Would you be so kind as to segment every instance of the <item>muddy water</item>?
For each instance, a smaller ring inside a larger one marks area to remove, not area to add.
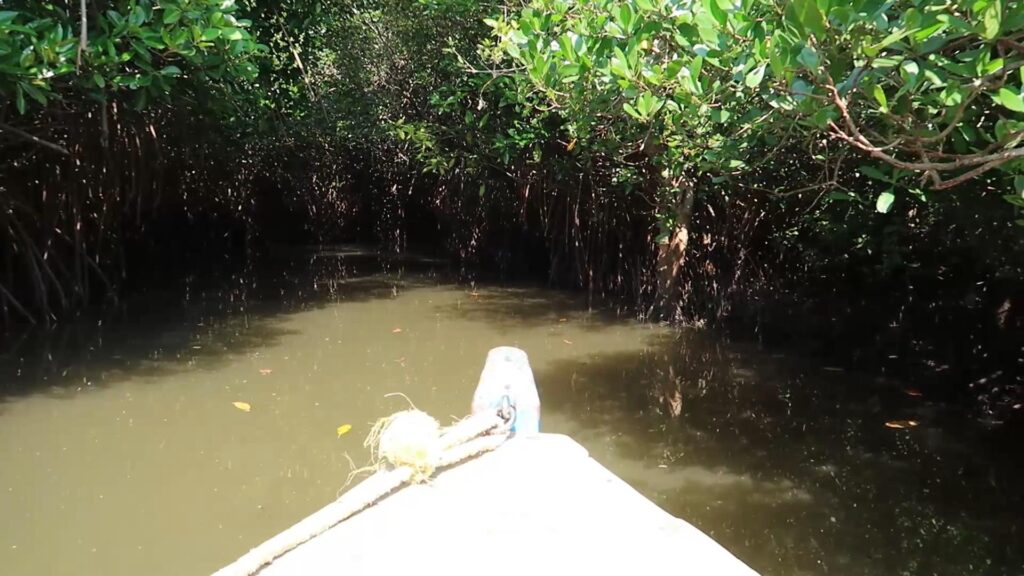
[[[365,258],[336,251],[223,278],[219,284],[193,282],[128,303],[117,316],[87,320],[49,337],[12,342],[0,365],[0,573],[16,575],[179,575],[208,573],[335,497],[351,469],[367,462],[361,443],[372,420],[407,406],[396,391],[438,417],[464,416],[487,349],[510,344],[527,349],[541,389],[545,430],[569,433],[587,446],[595,457],[671,512],[701,527],[756,569],[769,574],[913,574],[1014,573],[1022,564],[1020,470],[989,446],[987,435],[901,387],[719,341],[699,332],[678,332],[588,310],[567,293],[511,286],[459,286],[439,280],[435,266],[393,262],[381,270],[365,271]],[[921,421],[914,430],[893,430],[883,424],[896,418]],[[353,429],[340,437],[336,429],[346,423]]]

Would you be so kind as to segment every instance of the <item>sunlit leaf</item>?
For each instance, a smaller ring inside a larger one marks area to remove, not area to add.
[[[888,213],[890,210],[895,198],[894,194],[890,191],[880,193],[876,201],[876,210],[880,213]]]
[[[241,401],[236,401],[232,403],[234,407],[244,412],[251,412],[251,406],[249,403]]]
[[[886,95],[882,87],[876,84],[873,89],[873,95],[876,100],[879,104],[880,108],[884,111],[888,111],[888,104]]]
[[[338,438],[347,433],[352,429],[352,425],[348,424],[343,424],[336,429]]]
[[[1012,91],[1007,88],[1003,87],[994,95],[992,97],[996,102],[1013,111],[1018,112],[1024,112],[1024,100],[1019,94]]]
[[[982,15],[982,19],[980,25],[980,33],[986,39],[991,40],[997,37],[1001,28],[1002,5],[1001,0],[991,0]]]
[[[745,86],[752,88],[757,87],[761,82],[764,76],[766,64],[762,63],[761,65],[755,68],[748,73],[745,78]]]

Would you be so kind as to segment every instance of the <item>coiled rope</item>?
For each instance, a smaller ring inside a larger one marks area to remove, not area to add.
[[[400,433],[388,433],[402,430],[404,422],[428,419],[433,422],[436,430],[436,421],[423,413],[413,410],[401,412],[381,421],[368,442],[376,444],[375,448],[381,461],[376,472],[329,504],[287,529],[252,549],[233,563],[215,572],[213,576],[253,576],[276,559],[368,507],[407,484],[425,481],[435,470],[455,465],[483,453],[496,449],[509,438],[514,414],[506,402],[498,413],[479,413],[464,419],[446,428],[433,438],[400,438]],[[417,449],[409,451],[402,443],[410,440]],[[423,461],[413,461],[405,456],[412,452]],[[384,459],[391,465],[384,468]],[[423,446],[427,446],[426,451],[418,449]],[[405,453],[396,458],[395,453]]]

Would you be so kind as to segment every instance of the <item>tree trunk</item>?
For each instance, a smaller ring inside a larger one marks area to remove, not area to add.
[[[694,205],[695,193],[692,183],[687,180],[681,180],[673,183],[675,191],[674,216],[674,227],[666,238],[658,244],[657,267],[657,294],[659,311],[663,316],[674,317],[678,315],[682,296],[680,277],[686,254]]]

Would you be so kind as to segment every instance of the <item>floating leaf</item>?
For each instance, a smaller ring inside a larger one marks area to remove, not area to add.
[[[916,397],[920,397],[924,395],[921,391],[914,389],[907,389],[903,391],[909,396]]]
[[[236,401],[232,403],[234,407],[242,411],[247,412],[251,412],[251,406],[249,403],[241,401]]]
[[[402,328],[394,328],[391,332],[395,334],[403,332]]]
[[[567,339],[563,339],[563,342],[568,345],[572,345],[573,343],[573,342]]]
[[[261,375],[267,375],[272,374],[273,370],[269,368],[262,368],[258,370]]]
[[[919,425],[919,422],[914,420],[895,420],[886,422],[885,425],[887,428],[898,429],[906,429],[913,428]]]
[[[337,437],[339,438],[343,435],[347,433],[352,429],[352,425],[348,424],[343,424],[337,428]]]

